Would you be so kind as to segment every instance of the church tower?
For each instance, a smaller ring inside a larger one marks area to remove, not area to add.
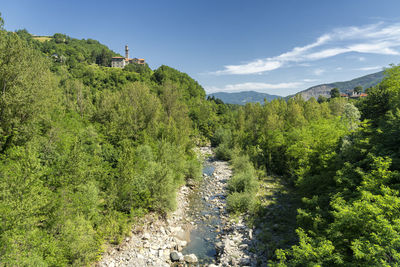
[[[125,47],[125,58],[128,59],[129,57],[129,49],[127,44]]]

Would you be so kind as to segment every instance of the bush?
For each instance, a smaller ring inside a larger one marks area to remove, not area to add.
[[[258,189],[258,183],[255,169],[249,160],[248,156],[244,155],[239,156],[236,152],[232,160],[232,164],[234,173],[233,177],[228,181],[228,190],[229,194],[227,198],[227,208],[229,212],[238,213],[243,213],[248,211],[253,208],[256,200],[255,194]]]
[[[225,129],[221,127],[215,131],[215,133],[211,139],[211,145],[215,147],[222,144],[230,144],[232,141],[232,134],[230,130],[229,129]]]
[[[186,165],[186,170],[185,177],[186,175],[186,180],[192,179],[193,180],[200,180],[202,177],[202,165],[200,161],[196,158],[191,159],[187,160]]]
[[[250,172],[254,174],[255,171],[254,168],[247,155],[239,155],[232,158],[232,166],[236,173],[237,172]]]
[[[228,185],[228,189],[230,193],[237,192],[241,193],[244,192],[253,193],[257,191],[258,184],[255,176],[254,173],[250,172],[240,172],[238,173],[237,173],[229,180]]]
[[[243,213],[251,209],[254,203],[254,196],[250,193],[245,192],[241,193],[237,192],[235,192],[227,196],[227,208],[228,212],[237,213]]]
[[[224,143],[220,145],[215,149],[216,158],[222,160],[230,160],[232,157],[232,153],[233,155],[232,149],[226,144]]]

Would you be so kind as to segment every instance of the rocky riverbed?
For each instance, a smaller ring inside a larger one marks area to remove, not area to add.
[[[200,185],[190,187],[186,186],[181,187],[177,196],[178,207],[176,211],[170,214],[165,218],[160,218],[153,214],[148,215],[132,229],[132,235],[125,240],[120,246],[113,248],[107,252],[96,266],[141,266],[211,266],[256,266],[256,261],[260,262],[260,258],[253,253],[256,242],[253,236],[253,230],[247,227],[242,217],[231,219],[226,212],[226,185],[232,174],[231,168],[227,162],[214,160],[211,148],[203,147],[199,149],[202,155],[210,155],[205,163],[204,180]]]

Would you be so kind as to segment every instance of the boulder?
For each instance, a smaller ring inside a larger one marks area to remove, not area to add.
[[[215,243],[215,248],[217,252],[218,253],[222,251],[223,251],[224,245],[222,242],[219,241]]]
[[[189,255],[185,255],[184,258],[185,262],[190,263],[197,263],[198,261],[197,256],[194,254],[187,254]]]
[[[184,258],[183,257],[182,253],[181,253],[177,251],[173,251],[170,253],[170,257],[171,261],[175,262],[180,261]]]

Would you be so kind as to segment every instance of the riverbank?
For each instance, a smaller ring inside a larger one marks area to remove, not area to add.
[[[165,218],[161,218],[153,214],[146,215],[132,230],[132,235],[125,240],[121,245],[112,249],[104,255],[102,260],[97,266],[105,267],[122,266],[184,266],[188,264],[192,266],[257,266],[257,263],[264,262],[255,252],[257,242],[253,234],[253,230],[246,225],[244,216],[230,217],[226,209],[227,181],[232,177],[232,171],[228,162],[216,160],[213,152],[210,147],[203,147],[198,149],[201,156],[206,157],[203,173],[204,179],[201,184],[190,186],[181,186],[177,196],[177,209]]]
[[[184,256],[181,252],[190,240],[190,233],[195,224],[191,218],[187,216],[189,207],[189,195],[193,195],[196,184],[189,186],[182,186],[177,194],[177,207],[175,211],[169,214],[164,218],[156,214],[149,214],[139,220],[132,229],[131,235],[124,240],[119,246],[110,248],[107,252],[103,254],[101,261],[96,264],[96,266],[103,267],[126,266],[149,267],[154,267],[171,266],[175,260],[178,261],[197,262],[196,256],[188,254]],[[199,156],[203,158],[213,154],[210,147],[202,147],[198,150]]]

